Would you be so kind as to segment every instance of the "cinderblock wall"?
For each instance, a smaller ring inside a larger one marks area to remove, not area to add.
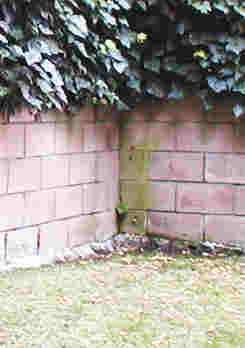
[[[10,120],[10,124],[0,124],[0,261],[28,255],[45,255],[52,251],[74,246],[92,241],[106,239],[116,232],[115,208],[118,198],[119,154],[118,128],[112,118],[108,118],[106,122],[98,119],[93,108],[84,108],[69,120],[66,115],[54,111],[41,115],[40,122],[34,122],[33,116],[30,111],[26,109],[16,113]]]
[[[124,120],[121,133],[121,168],[120,172],[121,180],[120,186],[123,201],[129,204],[130,214],[122,227],[122,231],[147,231],[151,233],[163,234],[173,238],[192,240],[210,240],[218,242],[245,244],[245,127],[242,122],[234,121],[231,115],[231,106],[225,102],[216,107],[211,113],[205,114],[202,110],[199,100],[194,97],[174,105],[160,104],[150,107],[143,107],[133,112],[124,115]]]

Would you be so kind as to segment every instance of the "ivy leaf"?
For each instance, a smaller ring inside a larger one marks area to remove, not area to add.
[[[81,15],[74,15],[68,18],[68,27],[69,31],[73,33],[75,35],[84,38],[88,35],[88,29],[86,19]]]
[[[125,60],[126,61],[116,62],[118,61],[113,61],[113,66],[116,71],[120,74],[121,74],[125,71],[128,66],[128,62]]]
[[[40,51],[34,48],[32,49],[31,50],[24,53],[24,57],[28,65],[30,66],[36,63],[39,63],[42,59],[42,57]]]
[[[4,44],[8,43],[8,39],[3,35],[0,33],[0,42]]]
[[[236,104],[233,108],[232,111],[233,109],[233,113],[236,118],[238,118],[243,114],[245,113],[245,106],[240,104]]]
[[[207,53],[203,50],[201,49],[202,50],[198,50],[194,52],[193,56],[195,57],[199,57],[206,60],[208,57]]]
[[[166,93],[161,83],[155,80],[153,81],[148,81],[146,85],[146,89],[147,93],[153,96],[158,98],[162,98],[166,96]]]
[[[127,84],[128,87],[134,89],[139,93],[141,93],[141,81],[137,79],[132,79],[128,81]]]
[[[156,58],[151,59],[153,60],[148,61],[144,61],[144,68],[148,70],[150,70],[157,73],[160,73],[160,68],[161,66],[160,59]]]
[[[245,48],[245,39],[241,38],[231,38],[226,46],[226,50],[228,51],[231,51],[237,54],[238,56]]]
[[[207,14],[212,11],[212,9],[209,1],[206,1],[200,2],[199,1],[197,2],[192,3],[192,6],[196,9],[200,11],[201,13],[206,14]]]

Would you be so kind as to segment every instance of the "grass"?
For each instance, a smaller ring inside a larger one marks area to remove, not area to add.
[[[0,274],[0,348],[27,348],[31,347],[46,348],[87,348],[108,347],[124,348],[139,347],[210,348],[245,347],[245,259],[236,257],[223,259],[195,258],[180,256],[173,259],[157,254],[142,254],[140,255],[116,256],[106,261],[93,261],[61,265],[32,270],[24,270]]]

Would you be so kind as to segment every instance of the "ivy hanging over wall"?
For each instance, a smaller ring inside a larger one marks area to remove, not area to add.
[[[245,111],[245,102],[243,98],[245,91],[245,6],[244,1],[234,0],[167,0],[45,0],[41,1],[31,0],[2,0],[0,7],[0,109],[8,114],[12,112],[18,104],[27,103],[36,110],[44,110],[53,107],[67,111],[74,106],[86,103],[95,103],[114,104],[120,109],[130,108],[143,101],[153,101],[159,99],[181,99],[187,94],[197,94],[202,98],[205,109],[209,110],[212,104],[212,100],[218,96],[235,95],[239,96],[241,101],[233,106],[234,115],[239,118]]]

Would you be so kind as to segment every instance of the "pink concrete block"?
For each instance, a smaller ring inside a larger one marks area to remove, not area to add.
[[[150,166],[151,160],[151,152],[149,151],[145,151],[142,149],[132,149],[131,151],[125,150],[121,150],[120,153],[120,175],[121,179],[135,179],[138,181],[143,179],[141,178],[147,177],[148,175],[148,170]]]
[[[173,124],[168,124],[160,123],[156,122],[158,123],[148,123],[150,124],[145,126],[149,127],[149,129],[146,136],[145,140],[146,148],[149,147],[150,149],[157,150],[168,150],[168,151],[177,149],[176,148],[176,134],[175,125]]]
[[[109,203],[109,198],[107,190],[107,185],[104,183],[96,183],[92,184],[87,184],[83,186],[84,198],[84,208],[83,213],[88,214],[95,212],[105,211],[108,209]]]
[[[6,261],[6,247],[5,240],[6,236],[5,238],[5,233],[0,233],[0,263],[2,263]]]
[[[17,158],[24,157],[24,125],[18,124],[12,124],[10,125],[0,125],[0,158]]]
[[[149,200],[148,203],[148,208],[154,210],[170,211],[174,211],[175,207],[175,196],[176,184],[172,183],[168,183],[150,182],[149,185],[149,193],[147,199]]]
[[[224,124],[220,125],[201,123],[203,124],[191,123],[182,123],[176,125],[177,139],[177,151],[199,151],[222,152],[232,152],[233,144],[232,146],[233,138],[233,130],[231,124]]]
[[[51,154],[55,152],[55,146],[54,148],[55,140],[55,125],[50,123],[46,123],[48,124],[34,124],[26,125],[26,156],[38,156]]]
[[[232,108],[233,106],[231,101],[228,97],[227,100],[225,100],[220,103],[216,104],[210,112],[206,113],[205,112],[206,119],[209,122],[214,122],[218,123],[225,122],[234,122],[234,117],[232,114]]]
[[[90,122],[94,122],[95,118],[95,116],[94,107],[87,105],[85,105],[79,110],[75,112],[74,112],[73,116],[76,118],[78,118],[82,121]]]
[[[233,146],[234,132],[232,124],[218,124],[216,125],[209,125],[208,128],[208,137],[209,139],[207,147],[207,151],[212,152],[232,152],[233,150]]]
[[[245,125],[244,121],[239,122],[241,123],[235,124],[233,126],[233,152],[236,152],[245,153]]]
[[[203,120],[203,111],[201,103],[199,97],[188,97],[183,100],[170,103],[159,103],[152,106],[152,120],[157,121],[164,121],[162,122],[171,121],[177,122],[180,121],[199,121]]]
[[[55,143],[55,149],[56,153],[78,153],[83,151],[83,133],[82,122],[79,120],[71,120],[65,123],[58,123],[57,122],[55,131],[56,129],[55,136],[56,134]]]
[[[41,179],[41,158],[26,158],[24,159],[11,160],[9,164],[9,176],[8,191],[9,193],[29,191],[36,190],[40,189]]]
[[[70,171],[70,179],[69,177],[70,184],[77,184],[91,182],[95,181],[95,154],[93,153],[83,153],[81,154],[74,154],[70,155],[69,164],[70,168],[69,173]]]
[[[109,123],[104,123],[104,127],[106,128],[106,143],[108,150],[118,150],[119,148],[119,126],[116,122],[113,122]]]
[[[167,210],[171,211],[174,210],[175,204],[175,191],[176,183],[159,183],[149,182],[139,183],[127,181],[120,183],[121,194],[122,196],[122,201],[126,203],[130,209],[140,210],[143,209]]]
[[[240,215],[245,215],[245,186],[237,186],[233,189],[235,190],[234,209],[234,213]]]
[[[37,255],[38,251],[37,249],[38,245],[37,238],[38,234],[38,230],[37,226],[32,228],[27,228],[16,231],[12,231],[7,234],[7,259],[8,261],[12,261],[16,259],[21,258],[28,256],[33,256]]]
[[[206,165],[206,170],[205,177],[207,181],[212,182],[237,183],[245,183],[245,168],[244,163],[245,159],[245,155],[231,154],[207,154]]]
[[[15,195],[3,196],[0,197],[0,212],[1,210],[0,219],[0,231],[4,231],[5,230],[18,228],[23,226],[23,221],[25,212],[24,205],[24,199],[23,195],[19,194]]]
[[[8,172],[8,161],[6,160],[0,160],[0,194],[5,194],[7,191]]]
[[[186,183],[184,184],[177,184],[177,211],[182,212],[186,212],[215,213],[219,214],[226,213],[232,213],[233,193],[233,188],[231,185],[207,184]]]
[[[12,115],[10,117],[9,121],[12,123],[28,123],[36,121],[33,113],[31,109],[25,108],[21,108],[23,109],[18,110]]]
[[[164,213],[151,212],[149,215],[149,224],[147,228],[149,233],[149,234],[153,234],[172,239],[176,239],[194,241],[198,241],[202,240],[202,216],[198,215],[186,214]]]
[[[97,153],[96,156],[96,180],[101,181],[110,181],[115,179],[118,180],[119,176],[119,153],[115,151],[113,152],[105,152]]]
[[[41,184],[42,188],[48,188],[61,186],[65,186],[69,184],[69,159],[68,155],[59,155],[55,156],[43,157],[41,160]]]
[[[45,112],[41,112],[40,115],[41,122],[61,122],[68,121],[71,117],[69,114],[61,110],[57,109],[49,109],[49,110]]]
[[[51,190],[47,191],[29,192],[25,194],[25,212],[24,225],[33,225],[42,223],[47,222],[55,218],[55,192]]]
[[[149,129],[147,124],[143,122],[133,122],[131,123],[124,124],[120,131],[120,142],[121,150],[129,150],[136,147],[141,147],[148,143],[149,137]]]
[[[97,123],[95,126],[96,145],[96,151],[107,151],[111,150],[110,137],[109,130],[112,125],[108,123],[104,123]]]
[[[106,186],[107,186],[106,190],[108,197],[108,209],[113,211],[118,204],[119,200],[119,184],[118,180],[113,180],[111,183],[107,182],[106,181]]]
[[[83,208],[83,200],[82,187],[80,186],[75,186],[73,187],[69,187],[58,189],[56,191],[56,216],[57,218],[61,218],[73,216],[82,214]]]
[[[155,152],[151,153],[151,159],[149,165],[149,178],[155,180],[169,180],[192,181],[203,181],[203,155],[195,153],[173,153]]]
[[[96,234],[97,224],[96,219],[94,215],[91,215],[87,216],[81,216],[77,218],[69,219],[68,222],[69,244],[70,248],[83,244],[95,241],[96,239]]]
[[[49,224],[44,224],[39,227],[40,229],[40,244],[39,253],[40,255],[48,258],[57,252],[65,248],[69,247],[68,234],[68,220],[62,220],[64,221],[59,221],[48,223]]]
[[[96,151],[97,144],[96,139],[96,137],[95,124],[86,124],[83,126],[84,138],[84,150],[85,152],[89,152]]]
[[[98,122],[109,122],[113,121],[113,123],[118,116],[118,113],[115,107],[116,106],[105,104],[98,104],[94,106],[95,117],[95,121]]]
[[[230,244],[240,245],[244,247],[245,243],[245,221],[244,217],[234,216],[207,216],[206,218],[205,231],[206,239],[210,241],[221,243]]]
[[[103,241],[108,239],[117,233],[118,233],[118,229],[117,224],[115,211],[111,212],[106,212],[99,214],[95,214],[94,216],[96,219],[96,240],[99,241]]]

